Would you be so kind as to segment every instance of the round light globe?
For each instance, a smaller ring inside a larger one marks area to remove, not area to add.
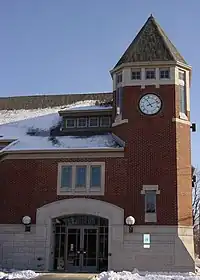
[[[24,216],[22,219],[22,223],[25,225],[29,225],[31,222],[31,217],[27,216]]]
[[[131,216],[128,216],[126,219],[126,224],[130,226],[130,225],[134,225],[135,223],[135,218]]]

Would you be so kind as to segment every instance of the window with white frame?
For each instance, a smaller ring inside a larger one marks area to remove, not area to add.
[[[131,79],[134,80],[141,80],[141,70],[139,69],[131,69]]]
[[[122,83],[122,72],[120,72],[116,74],[116,83],[117,85],[121,83]]]
[[[62,195],[67,194],[81,194],[93,192],[91,193],[96,195],[104,193],[105,175],[105,162],[94,162],[88,163],[60,163],[58,166],[58,194]]]
[[[146,79],[156,79],[156,73],[155,69],[146,69],[145,71]]]
[[[78,118],[77,121],[77,126],[80,127],[87,127],[87,118],[85,117],[81,117],[83,118]]]
[[[161,68],[160,70],[159,68],[160,78],[161,79],[170,79],[170,68]]]
[[[98,127],[99,125],[99,118],[97,117],[90,117],[89,120],[89,127]]]
[[[180,113],[182,113],[186,115],[187,114],[186,101],[187,103],[186,98],[186,75],[185,71],[181,71],[180,69],[179,74],[179,99]]]
[[[69,119],[71,118],[65,120],[67,121],[64,123],[66,123],[66,127],[68,128],[72,128],[76,127],[76,119]]]
[[[158,185],[143,185],[143,187],[140,193],[144,195],[145,209],[144,207],[145,217],[145,222],[153,222],[153,223],[157,222],[157,216],[156,205],[157,195],[160,194],[160,190],[158,189]]]
[[[111,121],[109,116],[102,116],[100,119],[100,126],[103,127],[109,127],[110,125],[110,123]]]

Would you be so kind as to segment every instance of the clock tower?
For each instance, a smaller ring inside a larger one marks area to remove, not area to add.
[[[114,100],[113,133],[122,139],[125,144],[125,156],[128,162],[127,179],[128,177],[127,194],[128,215],[134,216],[139,231],[143,227],[149,232],[153,229],[156,234],[165,236],[167,245],[173,236],[174,244],[173,248],[167,250],[166,255],[173,256],[164,262],[169,262],[169,266],[180,272],[182,266],[190,270],[194,268],[194,260],[192,217],[191,163],[191,149],[190,96],[191,68],[175,47],[152,15],[151,15],[111,72],[113,83]],[[148,200],[152,204],[153,208],[148,208]]]

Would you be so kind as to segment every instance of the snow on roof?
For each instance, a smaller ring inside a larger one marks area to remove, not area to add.
[[[76,111],[76,110],[80,111],[84,110],[82,111],[89,110],[105,110],[112,109],[112,106],[107,106],[99,105],[95,104],[98,102],[95,100],[92,100],[88,101],[84,101],[78,102],[69,107],[69,106],[59,111]]]
[[[68,149],[103,148],[120,147],[120,146],[113,137],[112,134],[98,135],[87,137],[66,136],[62,136],[53,138],[50,137],[50,129],[58,125],[61,119],[58,113],[59,110],[63,109],[63,105],[62,107],[47,108],[43,109],[25,110],[4,110],[0,111],[0,135],[2,136],[0,139],[10,139],[17,140],[9,145],[5,148],[1,150],[1,152],[5,151],[24,150],[37,150],[41,149],[45,150],[54,149]],[[70,109],[79,108],[80,106],[85,107],[95,106],[95,100],[85,101],[76,103],[71,105],[65,106],[65,110]],[[33,136],[26,134],[32,130],[36,130],[40,131],[40,136]]]
[[[120,147],[120,145],[116,143],[116,142],[113,137],[112,134],[107,134],[103,135],[98,135],[83,137],[85,136],[70,136],[50,137],[30,136],[26,136],[18,141],[16,141],[9,145],[1,151],[10,151],[41,150],[39,149],[46,150],[52,150],[75,149],[89,149],[87,148],[94,149],[115,148]]]

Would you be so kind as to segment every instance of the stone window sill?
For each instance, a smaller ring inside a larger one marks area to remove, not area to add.
[[[80,195],[84,196],[82,195],[86,196],[84,195],[91,196],[100,196],[104,195],[104,190],[102,190],[99,188],[92,188],[94,189],[85,190],[87,189],[79,190],[81,189],[73,190],[68,190],[70,191],[62,190],[64,191],[60,190],[57,191],[57,195],[63,195],[61,196],[65,195],[67,196],[71,195],[82,196]]]
[[[145,213],[145,222],[148,223],[156,223],[157,221],[157,214],[155,213]]]

